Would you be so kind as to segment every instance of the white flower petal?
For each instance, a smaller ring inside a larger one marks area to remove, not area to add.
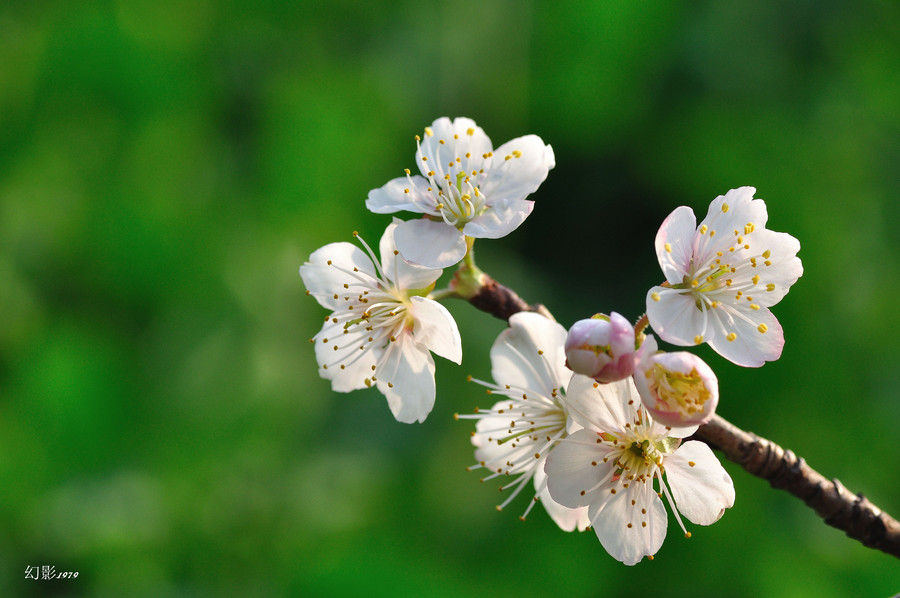
[[[509,200],[522,199],[535,191],[546,178],[550,169],[555,166],[555,157],[551,146],[545,144],[537,135],[527,135],[507,142],[495,150],[492,162],[486,169],[486,180],[481,190],[490,200]]]
[[[400,224],[395,232],[394,237],[398,249],[403,257],[410,262],[431,268],[445,268],[456,264],[464,258],[467,249],[464,235],[460,230],[445,223],[426,219],[418,219],[404,222]]]
[[[651,327],[662,339],[670,343],[685,346],[694,346],[699,335],[705,341],[709,335],[706,312],[697,308],[696,301],[688,292],[657,286],[650,289],[646,301],[647,314]]]
[[[756,228],[760,229],[764,228],[767,222],[767,209],[764,201],[752,198],[756,191],[754,187],[746,186],[729,190],[725,195],[717,196],[710,204],[707,215],[701,223],[707,225],[710,230],[715,230],[724,237],[734,229],[742,230],[748,222],[752,222]]]
[[[519,312],[509,318],[510,327],[500,334],[491,349],[492,375],[496,383],[539,392],[545,396],[549,396],[553,390],[565,386],[573,373],[565,367],[564,343],[567,334],[565,328],[541,315],[533,312]]]
[[[392,180],[380,188],[369,191],[365,206],[374,213],[382,214],[400,211],[407,211],[419,213],[424,213],[426,206],[433,208],[434,202],[432,194],[428,191],[429,183],[425,178],[417,175],[410,177],[399,177]]]
[[[433,300],[416,296],[410,298],[414,320],[413,337],[421,345],[441,356],[458,364],[461,363],[462,355],[461,338],[455,321],[447,309],[442,305]]]
[[[739,314],[731,313],[738,310],[720,308],[709,310],[710,328],[716,334],[708,334],[707,342],[714,350],[727,359],[738,365],[745,367],[760,367],[767,361],[773,361],[779,358],[783,350],[784,338],[782,326],[768,308],[763,307],[757,310],[743,309]],[[733,340],[728,340],[733,333]]]
[[[800,244],[797,239],[786,233],[763,230],[753,233],[752,245],[756,252],[768,250],[769,256],[768,260],[758,259],[757,271],[760,276],[760,281],[755,292],[755,302],[763,306],[768,307],[777,304],[788,292],[790,288],[799,278],[803,272],[802,262],[796,255],[800,248]],[[774,285],[771,291],[767,288],[768,283]]]
[[[700,441],[688,441],[683,444],[665,460],[666,478],[679,512],[692,522],[699,525],[709,525],[717,521],[723,514],[724,510],[733,506],[736,497],[732,480],[708,446]]]
[[[621,490],[610,496],[599,514],[592,513],[592,525],[601,543],[609,554],[626,565],[634,565],[646,556],[656,554],[665,539],[667,528],[667,516],[664,505],[654,490],[651,481],[646,482],[635,482],[625,491]]]
[[[547,487],[547,478],[544,468],[544,463],[540,463],[534,472],[534,485],[536,494],[547,513],[562,530],[568,532],[576,530],[583,531],[590,525],[587,507],[568,508],[553,500]]]
[[[696,225],[696,219],[692,209],[682,206],[675,209],[663,222],[656,236],[655,245],[658,261],[667,281],[671,284],[680,284],[687,273],[686,266],[691,263]]]
[[[636,408],[640,403],[640,398],[635,391],[633,398],[628,387],[632,385],[629,379],[606,384],[601,384],[588,377],[576,374],[572,378],[568,386],[566,403],[570,416],[574,422],[582,427],[595,431],[616,433],[625,423],[631,421]],[[629,408],[627,403],[635,399],[634,406]]]
[[[381,265],[385,270],[385,274],[394,285],[405,290],[416,290],[429,288],[441,275],[443,270],[423,266],[405,261],[397,249],[395,235],[398,227],[404,222],[395,218],[385,231],[380,242]]]
[[[358,276],[351,273],[355,267],[363,274],[374,280],[376,273],[372,261],[362,249],[350,243],[339,242],[326,245],[312,253],[308,262],[300,267],[299,272],[305,286],[309,292],[323,307],[333,310],[347,302],[340,293],[347,293],[343,285],[358,282]]]
[[[581,507],[596,502],[597,498],[594,492],[588,492],[604,479],[611,477],[615,463],[614,457],[604,464],[603,458],[614,454],[607,444],[597,443],[598,436],[595,431],[584,429],[572,433],[560,442],[548,455],[545,467],[550,495],[557,502],[564,506],[571,508]]]
[[[481,170],[484,160],[484,155],[492,151],[492,142],[482,129],[471,118],[457,117],[452,122],[446,117],[441,117],[433,122],[430,128],[430,135],[427,129],[416,155],[416,161],[423,175],[434,170],[436,180],[442,180],[444,175],[460,165],[467,172]],[[427,162],[422,160],[423,156],[428,158]],[[452,161],[454,166],[449,166]]]
[[[387,399],[389,407],[397,421],[404,423],[423,422],[431,411],[435,400],[434,362],[428,350],[417,343],[408,335],[402,335],[387,348],[377,371],[377,386]]]
[[[491,203],[490,208],[481,215],[466,223],[463,229],[464,234],[476,238],[490,238],[495,239],[504,237],[520,226],[532,211],[535,202],[527,200],[499,200]]]

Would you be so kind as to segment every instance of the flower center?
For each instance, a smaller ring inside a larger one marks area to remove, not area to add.
[[[431,178],[432,189],[437,188],[437,192],[431,191],[436,202],[435,209],[446,223],[461,229],[464,225],[484,212],[486,199],[476,184],[472,184],[476,175],[469,176],[466,172],[461,171],[456,173],[455,185],[450,174],[445,175],[444,185],[440,185]]]
[[[428,190],[431,196],[431,205],[420,206],[424,213],[434,218],[441,218],[448,224],[461,229],[470,221],[483,213],[487,207],[487,200],[479,188],[478,177],[483,176],[485,163],[492,159],[492,152],[474,156],[468,151],[456,156],[466,148],[466,144],[456,145],[462,141],[455,139],[449,143],[442,139],[438,143],[430,146],[435,155],[427,155],[422,147],[420,138],[416,135],[416,141],[421,157],[421,170],[429,184]],[[430,128],[426,128],[426,135],[431,138],[433,134]],[[468,137],[473,134],[475,130],[469,130]],[[409,169],[406,176],[410,176]]]

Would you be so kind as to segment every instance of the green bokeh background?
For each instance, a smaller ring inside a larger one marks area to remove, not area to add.
[[[448,303],[464,337],[463,367],[438,359],[438,404],[424,425],[398,425],[375,390],[338,396],[318,377],[309,340],[326,312],[305,294],[296,269],[316,247],[360,233],[374,244],[389,219],[365,211],[365,194],[414,165],[414,135],[438,116],[471,116],[499,143],[536,132],[556,149],[557,165],[536,195],[536,211],[513,236],[479,244],[479,264],[530,301],[544,302],[564,325],[601,310],[640,316],[647,287],[661,280],[652,245],[658,224],[676,205],[691,205],[702,218],[709,200],[733,187],[752,184],[769,205],[770,226],[800,238],[805,274],[775,311],[788,336],[782,360],[745,371],[700,348],[720,377],[723,416],[788,447],[895,515],[900,515],[898,425],[900,222],[900,6],[893,2],[644,2],[638,1],[256,2],[113,0],[82,2],[4,2],[0,15],[0,596],[589,596],[649,592],[673,596],[886,596],[900,591],[899,563],[828,528],[800,501],[725,463],[735,480],[737,503],[714,527],[693,529],[692,540],[672,532],[655,560],[628,569],[607,556],[593,534],[564,534],[538,509],[522,524],[523,500],[498,514],[496,485],[470,472],[469,424],[451,416],[490,402],[465,376],[489,377],[488,349],[503,325],[459,302]],[[52,582],[23,579],[29,564],[80,572],[77,579]]]

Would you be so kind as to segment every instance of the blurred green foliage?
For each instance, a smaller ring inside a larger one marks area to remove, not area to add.
[[[438,116],[471,116],[498,143],[533,132],[554,146],[558,165],[535,196],[536,212],[512,237],[478,244],[480,265],[531,301],[544,302],[564,325],[601,310],[640,316],[646,289],[661,278],[651,245],[659,223],[676,205],[691,205],[702,218],[709,200],[731,188],[751,184],[768,203],[771,228],[799,237],[806,274],[776,309],[788,341],[782,360],[746,371],[700,350],[721,378],[723,416],[788,447],[895,515],[900,515],[896,426],[900,416],[897,298],[900,294],[900,168],[900,6],[888,1],[789,0],[781,3],[607,1],[283,2],[99,0],[80,2],[6,2],[0,11],[0,596],[590,596],[652,591],[671,596],[884,596],[900,591],[898,563],[831,530],[799,501],[727,464],[737,487],[737,503],[714,527],[695,529],[689,541],[672,532],[655,560],[628,569],[606,555],[593,534],[559,533],[539,507],[521,524],[522,501],[497,514],[497,491],[463,469],[473,461],[468,424],[451,418],[489,401],[464,375],[489,376],[488,348],[503,325],[461,303],[450,303],[464,339],[464,367],[439,360],[437,408],[423,425],[396,424],[378,392],[335,395],[318,375],[309,343],[325,312],[305,294],[296,269],[315,248],[359,232],[375,243],[388,220],[365,212],[365,195],[413,164],[413,135]],[[80,572],[77,579],[52,582],[23,579],[29,564]]]

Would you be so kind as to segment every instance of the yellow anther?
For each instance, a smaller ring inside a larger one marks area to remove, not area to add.
[[[467,152],[465,155],[466,159],[471,158],[471,153]]]
[[[710,233],[710,237],[711,237],[715,236],[716,232],[715,230],[711,230]]]
[[[696,335],[694,338],[694,342],[698,345],[703,343],[703,339],[704,340],[702,335]]]
[[[749,234],[755,230],[755,226],[752,222],[746,224],[744,230],[744,234]]]
[[[513,150],[512,153],[512,155],[516,158],[520,158],[522,155],[521,151],[517,150]]]
[[[723,213],[727,213],[729,210],[729,206],[727,203],[723,203],[722,206],[722,211]]]
[[[762,257],[766,258],[767,260],[770,256],[771,258],[771,251],[769,250],[767,250],[762,253]]]
[[[729,342],[734,341],[737,337],[736,333],[732,332],[726,336],[726,338]]]
[[[666,251],[666,252],[671,253],[672,250],[671,245],[670,243],[665,243],[664,247]]]
[[[757,328],[760,333],[765,333],[768,329],[769,328],[765,325],[767,324],[760,324]]]
[[[660,300],[660,296],[658,292],[654,292],[650,294],[652,301],[658,301]]]
[[[758,275],[754,275],[751,279],[754,285],[758,284],[760,279],[760,276]]]
[[[474,135],[474,128],[468,128],[466,132],[467,134],[467,135],[471,136]]]
[[[424,131],[427,136],[429,137],[433,136],[433,130],[429,127],[425,127]]]
[[[702,235],[706,233],[708,229],[708,226],[705,224],[703,224],[699,229],[700,234]]]
[[[759,310],[760,308],[761,307],[757,304],[752,304],[750,305],[751,309],[755,310]]]
[[[766,290],[770,292],[775,290],[775,284],[771,283],[770,283],[766,285]]]
[[[410,175],[411,173],[410,169],[406,168],[404,170],[405,174]]]

